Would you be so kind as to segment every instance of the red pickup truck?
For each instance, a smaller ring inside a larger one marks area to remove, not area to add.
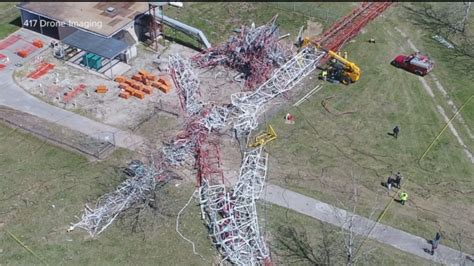
[[[410,72],[421,76],[425,76],[427,74],[432,70],[434,66],[434,62],[429,59],[428,56],[419,54],[420,53],[415,53],[408,56],[402,55],[398,55],[391,63],[393,66],[404,69]]]

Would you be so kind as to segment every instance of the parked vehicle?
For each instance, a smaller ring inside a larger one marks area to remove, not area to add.
[[[419,53],[415,53],[408,56],[404,55],[399,55],[393,60],[392,60],[391,64],[396,67],[401,68],[412,73],[422,76],[424,76],[432,70],[434,66],[434,62],[427,56]]]

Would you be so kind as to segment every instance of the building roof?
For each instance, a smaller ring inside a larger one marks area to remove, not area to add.
[[[22,2],[16,6],[26,11],[40,15],[53,20],[69,23],[71,26],[96,33],[107,37],[111,36],[130,23],[134,20],[135,16],[142,14],[148,10],[148,2]],[[114,8],[114,12],[107,12],[108,7]]]
[[[113,58],[124,51],[129,47],[125,42],[115,39],[102,37],[85,31],[77,30],[62,40],[63,43],[79,48],[86,51],[109,59]]]

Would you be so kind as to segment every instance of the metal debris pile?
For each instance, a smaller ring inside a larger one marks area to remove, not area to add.
[[[173,166],[182,165],[186,162],[193,163],[194,158],[201,145],[212,131],[224,127],[229,113],[229,109],[223,107],[215,106],[211,104],[203,104],[199,99],[199,80],[192,70],[189,62],[178,55],[170,55],[170,72],[173,79],[179,88],[178,94],[182,102],[182,108],[187,112],[188,117],[183,130],[169,143],[167,143],[163,149],[163,152],[166,163]]]
[[[134,205],[150,198],[149,196],[155,189],[159,183],[167,182],[167,179],[161,179],[159,178],[162,172],[156,169],[158,168],[146,166],[142,164],[136,164],[132,166],[134,174],[134,177],[128,178],[119,185],[115,191],[106,194],[98,199],[95,208],[90,208],[86,203],[84,212],[79,222],[72,224],[67,231],[71,231],[77,228],[81,228],[87,231],[91,237],[95,237],[104,231],[121,213]]]
[[[290,90],[299,82],[316,68],[320,61],[325,55],[324,51],[308,47],[302,50],[287,62],[274,72],[273,76],[253,92],[242,92],[231,95],[231,101],[236,110],[234,113],[236,117],[234,124],[234,128],[238,135],[244,136],[248,134],[257,127],[257,116],[261,113],[263,105],[270,100],[283,93]]]
[[[263,190],[267,171],[268,154],[264,152],[262,147],[245,150],[237,183],[229,190],[224,183],[225,178],[221,166],[221,161],[217,131],[231,124],[238,137],[250,136],[251,131],[258,126],[258,116],[263,110],[264,104],[280,94],[290,90],[325,60],[326,53],[314,48],[306,47],[294,56],[278,42],[281,38],[278,33],[275,16],[269,23],[257,28],[244,26],[224,44],[192,57],[193,62],[199,67],[210,67],[221,65],[239,71],[245,82],[245,87],[250,91],[231,94],[231,103],[219,107],[209,103],[204,104],[199,100],[200,94],[198,77],[193,73],[190,62],[178,56],[171,56],[169,60],[170,72],[176,85],[182,108],[187,113],[187,121],[182,132],[164,146],[157,158],[151,166],[139,165],[134,166],[134,176],[121,183],[114,192],[109,193],[98,199],[95,209],[86,207],[81,219],[78,223],[72,225],[69,230],[79,227],[85,229],[93,238],[101,233],[124,211],[138,203],[150,200],[150,193],[170,179],[171,173],[166,169],[187,164],[197,168],[197,178],[202,216],[208,227],[212,240],[226,260],[238,265],[253,265],[270,262],[269,253],[259,227],[255,203],[260,197]],[[336,50],[356,34],[363,26],[390,6],[390,2],[362,3],[348,15],[338,21],[317,40],[327,48]]]
[[[241,73],[239,76],[245,80],[245,90],[252,90],[256,88],[266,81],[272,75],[272,71],[285,63],[291,56],[291,52],[280,41],[280,37],[278,27],[275,23],[277,15],[268,23],[256,28],[254,24],[251,27],[243,26],[238,30],[238,34],[233,35],[224,43],[206,50],[202,53],[195,56],[192,59],[195,64],[200,67],[206,67],[219,65],[223,65]]]
[[[239,265],[255,265],[262,261],[269,262],[269,253],[259,227],[256,203],[263,191],[267,169],[268,154],[263,151],[262,147],[257,148],[246,151],[242,162],[238,181],[229,192],[224,184],[224,177],[220,165],[220,155],[218,147],[215,143],[206,142],[199,148],[197,158],[198,178],[200,202],[202,215],[208,227],[211,238],[225,259]],[[291,89],[302,79],[314,70],[326,53],[310,48],[305,48],[276,71],[273,76],[254,92],[242,92],[231,95],[231,104],[227,109],[234,129],[238,135],[243,136],[247,135],[258,126],[257,118],[265,103],[282,93]]]
[[[238,180],[232,189],[226,190],[221,164],[217,131],[232,123],[238,136],[247,136],[258,126],[257,121],[259,113],[263,111],[264,104],[280,94],[291,89],[301,80],[314,70],[326,53],[313,48],[306,48],[275,70],[271,77],[253,92],[241,92],[231,95],[231,104],[219,106],[209,103],[202,103],[199,98],[199,80],[192,70],[190,63],[179,56],[170,56],[170,73],[177,87],[182,107],[188,116],[183,130],[167,144],[163,148],[152,166],[143,166],[142,174],[126,180],[113,192],[105,195],[97,201],[96,209],[86,208],[80,222],[72,225],[71,229],[78,227],[85,229],[94,237],[104,231],[115,219],[118,215],[138,202],[143,202],[160,182],[167,182],[169,174],[164,171],[170,167],[191,166],[197,168],[198,172],[199,197],[202,213],[209,230],[210,236],[226,260],[239,265],[254,265],[262,261],[269,262],[269,253],[259,227],[256,204],[264,187],[268,156],[261,147],[248,150],[244,153]]]
[[[193,115],[199,113],[203,106],[199,100],[200,94],[199,87],[200,83],[197,77],[191,69],[189,62],[178,55],[171,55],[169,59],[169,64],[171,75],[176,85],[177,90],[181,103],[182,108],[189,114]]]
[[[93,238],[101,233],[116,219],[118,215],[132,206],[149,198],[149,192],[155,190],[156,185],[169,179],[165,170],[169,167],[177,167],[187,165],[195,166],[198,170],[198,180],[201,209],[213,241],[225,259],[239,265],[254,265],[261,261],[269,261],[269,253],[261,234],[255,205],[263,189],[267,170],[268,155],[260,148],[252,149],[245,152],[238,181],[231,190],[227,191],[221,167],[216,131],[223,128],[231,121],[238,134],[248,134],[257,127],[257,116],[262,110],[263,104],[282,93],[289,90],[316,67],[324,52],[308,48],[303,50],[276,71],[274,75],[255,91],[236,93],[231,96],[231,104],[220,106],[200,103],[199,97],[199,81],[186,60],[178,56],[170,56],[170,71],[176,84],[179,84],[179,96],[182,100],[182,106],[188,116],[183,130],[170,142],[165,145],[152,166],[140,166],[141,172],[134,177],[126,180],[113,192],[105,195],[99,199],[94,209],[86,207],[80,221],[70,227],[70,231],[77,227],[85,229]]]
[[[184,160],[176,163],[182,163],[187,160],[193,162],[198,171],[199,196],[202,214],[207,225],[211,237],[225,259],[240,265],[255,265],[259,260],[269,260],[269,253],[259,229],[256,202],[262,190],[266,174],[266,167],[267,156],[262,156],[261,148],[245,154],[245,156],[238,181],[231,193],[226,192],[223,172],[221,168],[221,160],[218,140],[213,132],[224,127],[234,108],[230,105],[224,106],[214,106],[206,103],[200,113],[191,115],[183,133],[178,136],[174,143],[180,143],[181,152],[173,152],[168,154],[176,154]],[[170,63],[174,77],[178,83],[183,85],[180,94],[191,95],[186,90],[195,90],[195,87],[186,85],[186,76],[181,74],[180,71],[193,72],[188,69],[173,67],[187,64],[183,62],[177,64],[176,59],[183,61],[182,58],[173,57],[174,65]],[[189,156],[185,157],[185,153],[196,155],[196,160]],[[169,148],[177,147],[173,143]]]
[[[226,190],[224,184],[219,182],[222,177],[222,171],[217,167],[219,163],[219,158],[214,157],[210,160],[215,164],[210,163],[208,158],[200,158],[200,169],[203,169],[200,176],[201,180],[199,191],[201,210],[203,217],[208,227],[212,240],[224,256],[224,260],[228,260],[238,265],[257,265],[261,260],[269,261],[269,253],[264,240],[260,232],[256,207],[256,202],[260,197],[263,190],[267,169],[268,154],[264,153],[261,147],[252,150],[245,153],[238,181],[230,192]]]

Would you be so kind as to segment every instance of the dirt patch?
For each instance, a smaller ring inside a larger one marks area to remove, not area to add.
[[[323,26],[321,23],[308,20],[307,23],[306,29],[304,30],[303,35],[304,37],[308,37],[313,38],[320,35],[323,31]]]
[[[151,95],[146,95],[144,99],[132,97],[127,100],[117,97],[121,90],[115,82],[90,73],[82,69],[70,66],[63,61],[54,58],[50,50],[46,50],[40,56],[26,63],[15,72],[15,78],[18,84],[31,94],[48,103],[64,109],[72,111],[97,121],[125,130],[137,131],[140,136],[153,139],[153,143],[157,143],[174,136],[184,123],[184,114],[176,88],[167,94],[155,89]],[[240,91],[242,84],[233,80],[236,73],[220,66],[209,69],[193,69],[200,79],[201,101],[205,103],[225,104],[230,102],[230,95]],[[138,45],[138,56],[130,62],[131,69],[123,75],[129,77],[142,69],[159,76],[166,76],[171,82],[172,80],[168,73],[168,65],[169,55],[178,54],[184,58],[189,59],[198,52],[179,44],[167,42],[166,46],[160,46],[158,54],[149,50],[142,45]],[[37,79],[26,78],[28,74],[35,70],[42,62],[47,62],[55,65],[54,69]],[[86,87],[68,102],[64,102],[64,94],[72,91],[82,84]],[[110,90],[104,94],[95,93],[95,88],[99,85],[104,85]],[[152,62],[159,61],[158,65]]]
[[[20,74],[32,72],[38,65],[38,60],[33,60],[24,65],[15,76],[18,83],[26,90],[32,94],[49,103],[62,108],[67,109],[101,122],[126,130],[134,127],[138,124],[153,111],[154,103],[161,101],[169,105],[168,108],[173,109],[177,108],[175,90],[168,94],[164,94],[155,89],[152,94],[146,96],[143,100],[133,97],[127,100],[118,97],[120,90],[117,83],[74,67],[68,65],[63,61],[54,58],[50,50],[46,50],[42,55],[43,60],[55,65],[54,69],[49,72],[45,75],[36,80],[28,78]],[[152,53],[144,50],[139,52],[139,56],[132,61],[132,69],[125,73],[125,76],[130,77],[140,69],[144,69],[154,74],[158,75],[163,74],[153,67],[152,61],[156,56]],[[81,91],[67,103],[64,99],[64,94],[75,90],[80,84],[85,84],[85,89]],[[94,92],[97,85],[104,85],[110,90],[104,94],[98,94]]]
[[[176,135],[182,128],[183,121],[182,117],[177,117],[171,114],[161,111],[161,109],[156,108],[154,112],[151,113],[149,117],[144,120],[134,131],[135,134],[145,137],[148,139],[151,150],[159,150],[162,146],[162,142],[170,139],[171,137]]]
[[[240,151],[240,147],[238,143],[235,138],[230,136],[226,135],[220,138],[221,160],[221,164],[222,162],[221,168],[223,171],[225,179],[225,185],[229,187],[233,187],[237,181],[239,176],[239,170],[242,158]]]

